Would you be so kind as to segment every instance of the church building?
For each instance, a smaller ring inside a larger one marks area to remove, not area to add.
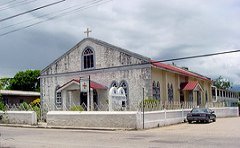
[[[211,102],[212,100],[211,89],[212,81],[208,78],[199,74],[192,72],[185,68],[181,68],[176,66],[158,62],[156,62],[150,58],[110,44],[103,41],[92,38],[85,38],[64,54],[42,70],[40,78],[41,92],[41,99],[43,104],[54,105],[59,110],[64,110],[69,109],[74,105],[78,105],[87,104],[91,105],[91,110],[97,110],[94,106],[102,107],[108,104],[109,90],[113,87],[121,87],[124,89],[126,96],[126,105],[129,110],[133,110],[132,106],[135,106],[141,102],[144,93],[144,98],[156,99],[162,102],[195,102],[199,105],[203,105],[207,102]],[[89,103],[87,97],[87,93],[80,91],[80,80],[90,78],[90,86],[91,90]]]

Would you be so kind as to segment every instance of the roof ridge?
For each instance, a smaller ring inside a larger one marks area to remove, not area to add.
[[[90,38],[85,38],[88,39],[89,39],[104,45],[107,46],[109,46],[116,49],[121,50],[121,51],[137,57],[145,60],[151,60],[151,58],[144,56],[135,52],[133,52],[129,50],[122,48],[112,44],[99,39],[88,37]]]
[[[170,70],[170,71],[174,71],[180,73],[184,75],[188,75],[202,79],[206,80],[211,81],[211,79],[205,76],[192,72],[188,70],[183,69],[177,66],[169,64],[167,64],[160,62],[152,60],[151,59],[151,64],[158,67]],[[160,64],[162,65],[159,65]]]
[[[68,50],[62,55],[56,59],[42,70],[41,73],[45,72],[48,68],[57,62],[61,59],[66,55],[70,53],[72,50],[77,49],[75,48],[81,45],[84,41],[89,40],[97,44],[99,44],[106,47],[106,46],[111,47],[117,50],[119,50],[124,53],[128,54],[136,58],[138,58],[142,60],[149,61],[150,61],[150,58],[146,57],[134,52],[122,48],[106,42],[101,40],[89,37],[87,38],[85,38],[80,41],[71,48]]]

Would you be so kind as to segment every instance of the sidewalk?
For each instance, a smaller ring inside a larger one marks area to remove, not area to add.
[[[0,126],[11,127],[16,127],[31,128],[47,128],[47,123],[43,122],[38,123],[37,125],[33,125],[21,124],[6,124],[0,123]]]
[[[54,129],[68,129],[72,130],[70,129],[75,130],[100,130],[109,131],[124,130],[134,130],[136,129],[131,129],[115,128],[104,128],[106,127],[101,128],[97,127],[99,128],[93,127],[76,127],[60,126],[47,126],[47,123],[45,122],[40,122],[36,125],[32,125],[20,124],[4,124],[0,123],[0,126],[11,127],[27,128],[39,128]]]

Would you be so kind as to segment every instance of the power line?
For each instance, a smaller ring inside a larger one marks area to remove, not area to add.
[[[73,10],[67,12],[61,13],[58,15],[57,15],[50,17],[46,20],[41,21],[34,23],[31,24],[23,27],[12,30],[4,33],[0,34],[0,38],[2,36],[4,36],[8,34],[16,32],[21,30],[26,29],[39,24],[52,20],[62,17],[71,13],[83,10],[96,6],[101,5],[108,2],[113,1],[111,0],[106,1],[102,0],[93,0],[96,1],[91,3],[91,4],[84,6],[79,7]]]
[[[146,62],[136,64],[124,65],[123,66],[133,66],[142,65],[151,64],[165,62],[173,61],[184,60],[197,58],[208,57],[212,56],[221,55],[227,54],[240,52],[240,50],[234,50],[230,51],[221,52],[206,54],[202,55],[198,55],[185,57],[175,58],[163,60],[151,61],[144,61]],[[121,67],[122,67],[122,66],[118,66]]]
[[[110,67],[103,68],[97,69],[93,69],[96,70],[102,70],[114,68],[119,68],[126,67],[135,66],[144,65],[157,63],[162,62],[174,61],[178,60],[182,60],[196,58],[206,57],[220,55],[232,53],[240,52],[240,50],[233,50],[231,51],[222,52],[207,54],[201,55],[191,56],[178,58],[170,59],[163,60],[153,61],[146,61],[141,63],[133,64],[125,65]],[[74,72],[63,72],[65,73],[61,73],[61,74],[76,73]],[[83,72],[81,71],[75,71],[78,72]],[[55,74],[49,74],[52,75],[57,75]],[[93,70],[89,70],[87,71],[91,71]]]
[[[41,18],[50,16],[54,14],[58,14],[58,16],[60,11],[61,15],[63,13],[67,13],[64,11],[66,11],[75,7],[79,8],[79,5],[75,5],[75,6],[68,7],[64,9],[59,10],[57,11],[42,15],[38,16],[37,18]],[[21,24],[35,20],[36,18],[31,18],[33,19],[30,19],[18,22],[17,23],[6,26],[5,26],[1,28],[0,29],[1,30],[16,26]],[[99,1],[100,0],[91,0],[93,1],[89,1],[85,3],[82,4],[88,4],[90,5],[91,3]]]
[[[9,8],[16,7],[14,6],[22,5],[22,3],[27,3],[25,2],[29,0],[23,0],[21,1],[17,1],[14,3],[9,4],[6,6],[1,7],[0,11],[5,10]]]
[[[218,55],[226,54],[240,52],[240,50],[232,50],[234,51],[219,52],[217,53],[207,54],[192,56],[177,58],[170,59],[155,61],[150,63],[166,62],[173,61],[175,61],[189,59],[197,58],[206,57]]]
[[[1,11],[7,10],[18,6],[25,5],[36,1],[38,0],[26,1],[28,0],[24,0],[19,2],[18,2],[4,7],[0,8],[0,12]]]
[[[1,19],[0,18],[0,22],[2,22],[16,17],[29,13],[43,8],[58,4],[59,3],[66,1],[67,0],[62,0],[60,1],[59,1],[52,3],[39,7],[36,8],[28,11],[17,14],[12,16]]]
[[[17,0],[13,0],[8,2],[7,2],[0,5],[1,7],[5,5],[7,5],[14,2],[15,1]]]

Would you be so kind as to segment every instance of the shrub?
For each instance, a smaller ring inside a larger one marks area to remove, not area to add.
[[[19,109],[22,110],[23,110],[27,111],[31,109],[31,106],[25,102],[24,102],[20,104]]]
[[[6,108],[3,102],[0,100],[0,110],[5,111]]]
[[[39,106],[41,101],[40,102],[40,98],[38,98],[36,99],[30,103],[32,107],[33,106],[37,106],[35,105]]]
[[[76,106],[73,106],[69,109],[72,111],[84,111],[83,107],[80,105]]]
[[[37,105],[32,107],[33,111],[35,111],[37,115],[37,119],[40,120],[41,116],[41,111],[40,107],[38,107]]]
[[[144,108],[153,108],[158,107],[160,102],[158,101],[160,100],[153,99],[149,98],[151,99],[145,99],[144,102]],[[140,107],[142,107],[142,101],[140,104]]]

